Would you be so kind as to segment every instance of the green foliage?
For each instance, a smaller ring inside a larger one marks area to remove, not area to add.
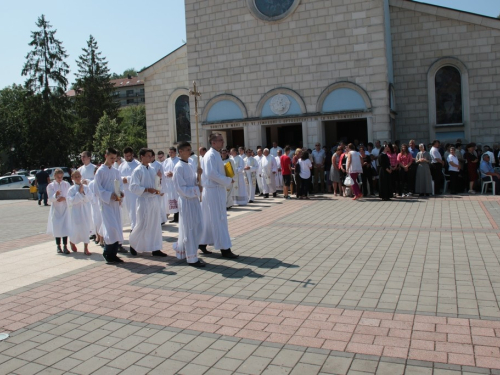
[[[93,151],[93,139],[98,123],[105,112],[110,118],[115,118],[117,114],[117,105],[113,99],[113,86],[110,82],[110,75],[105,58],[101,56],[102,52],[98,51],[97,42],[91,34],[87,43],[87,48],[83,48],[83,54],[78,57],[77,64],[79,69],[76,75],[77,79],[75,85],[75,89],[77,92],[74,102],[74,109],[78,118],[77,129],[78,148]]]
[[[141,148],[147,146],[145,108],[142,104],[138,106],[132,106],[121,109],[117,119],[113,119],[106,112],[99,121],[94,138],[94,150],[102,160],[106,148],[113,147],[120,151],[129,146],[133,148],[136,152]]]
[[[127,78],[129,75],[133,77],[137,76],[137,72],[135,68],[128,68],[130,69],[126,69],[122,74],[117,74],[115,73],[111,74],[111,79],[114,79]]]
[[[25,86],[35,92],[41,92],[45,101],[48,101],[53,92],[57,95],[61,95],[66,89],[68,83],[66,76],[69,72],[69,65],[63,60],[68,56],[60,41],[55,38],[56,30],[50,30],[52,27],[43,14],[38,19],[36,25],[40,30],[32,32],[32,41],[28,44],[34,49],[26,55],[26,62],[22,71],[22,76],[28,76]]]

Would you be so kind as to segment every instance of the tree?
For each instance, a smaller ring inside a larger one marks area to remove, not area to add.
[[[133,77],[137,76],[137,72],[135,68],[128,68],[130,69],[126,69],[122,74],[113,73],[111,76],[111,79],[114,79],[127,78],[129,75]]]
[[[111,118],[106,112],[102,117],[99,121],[95,133],[94,138],[93,149],[102,159],[105,152],[108,147],[114,147],[121,150],[121,130],[119,125],[116,119]]]
[[[56,30],[50,30],[52,27],[43,14],[38,18],[36,26],[40,29],[31,33],[32,41],[28,44],[34,48],[26,56],[26,62],[22,71],[22,76],[28,76],[25,86],[36,93],[41,92],[46,103],[53,92],[57,95],[61,95],[66,89],[68,83],[66,76],[69,72],[69,65],[63,60],[68,57],[60,41],[55,38]]]
[[[136,106],[130,106],[122,108],[119,112],[119,120],[122,133],[120,149],[128,146],[132,147],[136,151],[147,146],[146,117],[145,105],[138,105]]]
[[[110,75],[106,60],[98,49],[97,42],[91,34],[87,43],[87,48],[83,48],[83,54],[79,56],[77,61],[78,71],[76,74],[77,79],[75,85],[75,89],[78,93],[75,97],[75,112],[78,118],[77,130],[81,148],[92,151],[93,147],[93,138],[99,121],[105,112],[110,118],[115,118],[117,114],[117,105],[113,99],[113,86],[110,82]]]

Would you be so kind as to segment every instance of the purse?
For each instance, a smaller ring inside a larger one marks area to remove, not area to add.
[[[347,175],[344,181],[344,185],[346,186],[350,186],[354,185],[354,182],[351,176],[349,175]]]

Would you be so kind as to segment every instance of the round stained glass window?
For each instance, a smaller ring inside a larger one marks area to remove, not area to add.
[[[288,15],[292,14],[299,4],[301,0],[247,0],[248,6],[254,15],[258,18],[267,21],[277,21],[287,17]]]
[[[258,10],[264,15],[271,18],[278,17],[284,15],[292,6],[295,0],[255,0],[255,5]]]

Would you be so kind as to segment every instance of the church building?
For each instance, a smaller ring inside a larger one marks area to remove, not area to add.
[[[214,131],[222,133],[228,145],[254,148],[258,145],[270,146],[274,140],[281,146],[313,147],[316,142],[329,146],[339,141],[411,140],[426,143],[433,139],[454,142],[457,138],[491,145],[500,142],[500,20],[493,18],[407,0],[185,0],[187,43],[139,73],[139,78],[144,81],[149,148],[163,149],[182,141],[192,141],[195,145],[208,145],[207,136]],[[196,143],[195,97],[188,95],[194,80],[202,96],[198,99],[199,139]]]

